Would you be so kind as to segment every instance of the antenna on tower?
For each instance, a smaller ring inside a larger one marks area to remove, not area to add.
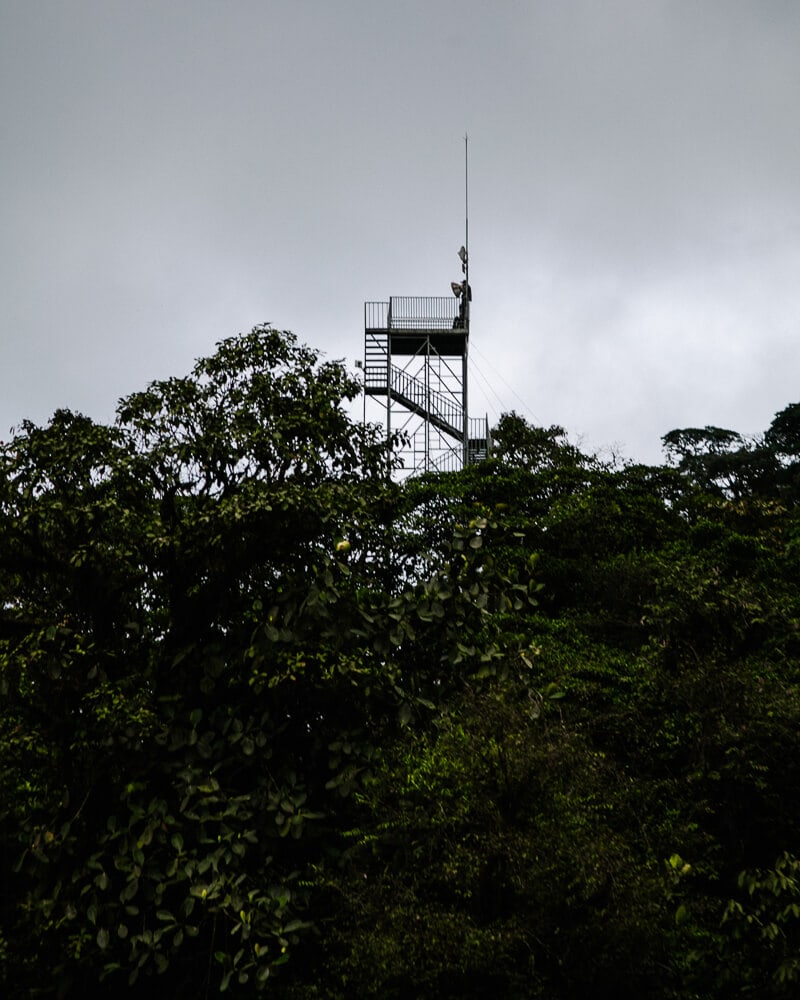
[[[469,324],[469,303],[471,299],[471,289],[469,283],[469,209],[468,186],[468,136],[465,132],[464,140],[465,144],[465,241],[458,253],[462,266],[463,281],[461,301],[464,321],[464,325],[468,328]],[[454,285],[454,292],[457,290]]]
[[[468,135],[466,132],[464,137],[465,147],[465,243],[466,259],[464,265],[465,278],[468,283],[469,235],[469,209],[468,186]]]

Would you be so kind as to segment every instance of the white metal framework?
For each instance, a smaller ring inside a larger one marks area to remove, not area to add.
[[[453,283],[453,297],[393,297],[386,301],[365,303],[365,345],[364,368],[365,412],[368,398],[382,407],[379,415],[388,433],[403,432],[404,442],[401,451],[404,475],[433,471],[451,471],[487,457],[489,446],[488,419],[468,417],[468,345],[471,290],[466,276],[462,283]],[[461,251],[463,270],[467,276],[466,251]]]

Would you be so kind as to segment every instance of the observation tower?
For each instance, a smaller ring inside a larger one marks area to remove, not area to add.
[[[468,250],[463,245],[458,254],[461,261],[462,280],[451,282],[452,295],[428,297],[392,296],[386,301],[365,301],[365,343],[363,367],[366,417],[367,400],[375,400],[380,407],[379,421],[385,425],[387,433],[401,432],[404,442],[400,449],[404,476],[429,472],[457,470],[488,457],[490,449],[488,417],[474,418],[468,416],[468,353],[471,297]]]

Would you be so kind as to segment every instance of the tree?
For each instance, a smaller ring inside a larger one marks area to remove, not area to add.
[[[784,459],[797,459],[800,454],[800,403],[794,403],[787,406],[776,414],[764,436],[764,443]]]
[[[8,866],[2,908],[7,985],[20,995],[86,995],[102,976],[146,992],[147,973],[160,974],[171,996],[196,996],[210,985],[252,988],[271,982],[311,930],[314,914],[309,871],[325,852],[335,851],[349,795],[367,773],[379,746],[462,681],[465,672],[490,671],[497,656],[488,612],[506,583],[482,565],[489,524],[464,530],[427,563],[425,577],[395,581],[386,547],[398,488],[386,479],[387,447],[374,428],[351,424],[342,404],[359,390],[340,364],[324,361],[289,335],[264,327],[225,341],[186,378],[157,382],[122,401],[112,428],[61,410],[44,429],[29,424],[2,450],[0,585],[2,848]],[[44,935],[52,978],[45,984],[36,956]]]
[[[745,995],[754,982],[765,996],[783,996],[794,986],[780,941],[768,953],[758,933],[749,933],[747,957],[732,963],[741,926],[730,915],[732,898],[748,915],[794,940],[793,899],[761,900],[749,909],[741,899],[741,878],[759,879],[794,843],[800,821],[798,755],[797,639],[800,610],[796,561],[797,516],[767,476],[712,481],[679,468],[612,467],[527,469],[501,458],[457,475],[415,484],[422,514],[435,511],[440,538],[450,524],[490,510],[507,525],[506,545],[494,557],[518,568],[535,551],[540,604],[508,612],[502,627],[536,649],[525,683],[544,710],[521,727],[513,685],[503,688],[493,709],[480,697],[451,711],[436,742],[410,731],[408,753],[376,788],[371,822],[363,821],[352,863],[368,878],[352,882],[354,934],[339,942],[350,977],[368,956],[386,996],[407,996],[393,955],[414,951],[412,995],[437,996],[452,981],[454,991],[558,998],[591,995],[716,998]],[[494,914],[479,890],[493,850],[503,859],[492,882],[508,908]],[[499,959],[493,968],[481,961],[479,944],[494,936]],[[427,786],[427,798],[406,784],[426,760]],[[512,796],[502,794],[502,774],[525,773]],[[525,892],[533,892],[544,916],[538,925],[526,909]],[[607,893],[599,892],[588,857],[610,879]],[[569,774],[569,805],[553,794]],[[519,872],[522,856],[535,857],[542,867]],[[492,770],[493,751],[506,758],[499,778]],[[527,834],[506,850],[517,821]],[[702,433],[694,439],[698,456],[706,456]],[[549,709],[552,720],[545,737],[541,720]],[[593,833],[591,846],[581,840],[585,824]],[[426,931],[413,933],[415,913]]]
[[[429,731],[407,730],[405,739],[385,755],[370,784],[357,795],[362,810],[339,869],[328,874],[337,914],[326,935],[326,997],[453,998],[510,997],[656,996],[669,950],[672,915],[660,887],[660,866],[647,859],[619,816],[625,796],[614,763],[592,749],[562,710],[564,693],[557,684],[536,685],[525,668],[499,687],[466,691],[462,699],[454,700]]]
[[[777,414],[764,435],[764,447],[774,455],[777,467],[776,480],[779,494],[786,502],[795,503],[800,495],[800,404],[795,403],[786,407]]]
[[[564,428],[554,424],[547,428],[541,428],[529,425],[515,410],[501,415],[497,425],[492,431],[493,451],[497,458],[506,465],[533,471],[588,467],[594,461],[593,457],[583,455],[578,448],[568,442]]]
[[[737,499],[753,495],[770,495],[775,493],[778,476],[778,467],[774,449],[758,439],[748,439],[737,432],[712,426],[701,428],[689,428],[671,431],[662,438],[668,460],[694,483],[703,489],[721,496]]]
[[[185,378],[159,382],[123,401],[110,428],[63,410],[44,428],[27,425],[0,453],[0,972],[5,995],[74,997],[117,988],[143,996],[153,985],[180,999],[222,989],[289,1000],[318,996],[573,998],[606,995],[664,1000],[790,995],[796,973],[799,768],[800,518],[783,481],[757,471],[792,467],[792,413],[780,414],[761,444],[715,429],[671,433],[676,469],[604,464],[566,447],[560,428],[535,429],[513,414],[501,421],[499,456],[455,474],[391,483],[391,442],[349,420],[343,405],[359,388],[341,367],[277,331],[265,327],[222,343]],[[48,942],[47,973],[39,965],[42,939]]]
[[[42,987],[27,942],[48,934],[56,992],[84,991],[99,975],[123,971],[131,987],[143,971],[170,972],[175,995],[196,995],[198,947],[217,952],[223,985],[233,972],[264,979],[279,966],[303,925],[290,858],[272,863],[269,835],[285,801],[297,833],[307,818],[302,781],[285,762],[270,775],[263,760],[287,727],[286,709],[253,697],[255,656],[247,655],[256,626],[273,602],[297,610],[308,598],[309,582],[332,571],[337,540],[361,529],[359,518],[371,503],[369,522],[375,524],[391,492],[376,475],[368,495],[363,482],[386,460],[374,434],[351,425],[340,403],[358,390],[339,364],[324,363],[290,336],[260,327],[248,336],[221,342],[215,355],[198,363],[189,377],[157,383],[121,402],[115,427],[102,428],[78,415],[59,411],[45,429],[27,424],[3,452],[2,640],[4,749],[5,852],[21,854],[3,912],[16,963],[12,982]],[[229,953],[229,933],[235,932],[244,946]]]

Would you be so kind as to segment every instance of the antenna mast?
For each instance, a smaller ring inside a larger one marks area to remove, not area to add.
[[[467,465],[469,461],[469,428],[468,405],[468,361],[467,356],[468,335],[470,323],[471,299],[471,289],[469,279],[469,215],[468,192],[468,135],[465,131],[464,141],[465,145],[465,237],[464,252],[462,264],[464,277],[462,297],[462,306],[466,333],[462,363],[462,370],[463,388],[462,392],[463,406],[463,466]]]
[[[469,282],[469,221],[468,216],[469,212],[468,189],[468,135],[466,132],[464,137],[465,147],[465,245],[466,254],[465,265],[465,277],[467,284],[467,289]]]

